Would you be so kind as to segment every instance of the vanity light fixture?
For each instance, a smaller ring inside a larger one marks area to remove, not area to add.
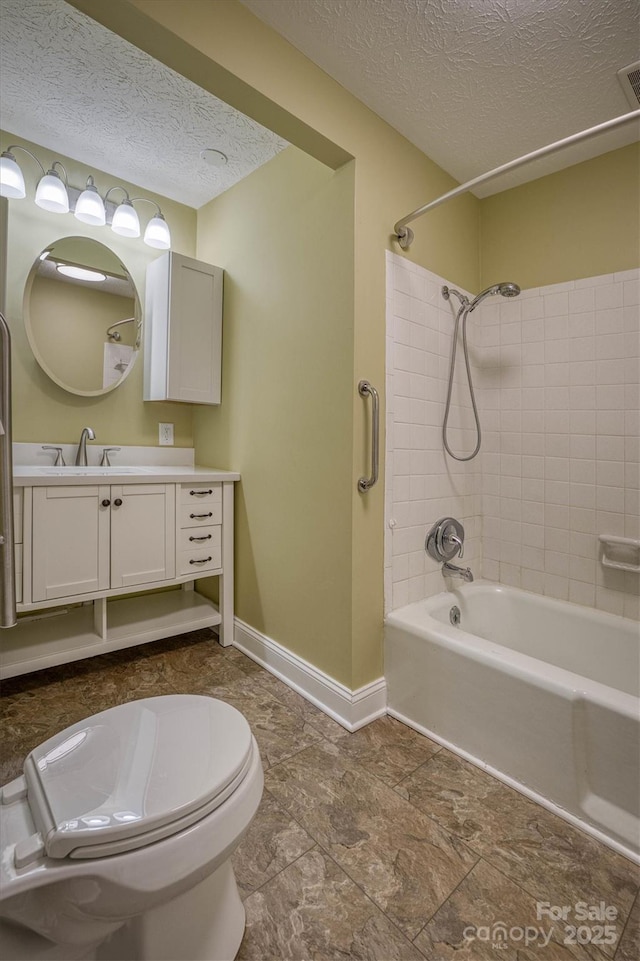
[[[60,162],[55,161],[47,173],[42,177],[38,183],[35,196],[35,204],[44,209],[56,213],[69,213],[68,181],[65,168]],[[55,167],[61,167],[65,175],[65,181],[63,181]]]
[[[108,190],[105,196],[105,202],[107,201],[110,193],[114,190],[120,190],[124,192],[125,197],[116,208],[112,218],[111,227],[114,232],[119,235],[129,237],[140,237],[140,227],[138,215],[133,206],[128,193],[125,188],[119,185],[116,185]]]
[[[50,169],[46,173],[43,166],[36,156],[29,150],[19,145],[11,145],[0,155],[0,195],[12,199],[21,199],[25,197],[26,193],[24,177],[12,151],[18,149],[29,155],[38,165],[42,173],[36,189],[35,201],[37,205],[52,212],[67,213],[69,209],[67,174],[63,164],[57,160],[53,162]],[[60,167],[64,174],[64,182],[56,169]]]
[[[126,189],[118,184],[108,189],[103,200],[96,186],[92,175],[88,176],[85,188],[81,191],[69,186],[66,170],[60,161],[54,161],[47,172],[32,151],[19,145],[11,145],[0,156],[0,195],[12,199],[23,199],[26,195],[24,176],[12,151],[21,150],[34,159],[42,172],[35,194],[35,203],[42,208],[57,213],[67,213],[71,208],[79,221],[96,226],[102,226],[108,223],[114,232],[122,236],[135,238],[140,236],[140,222],[133,204],[139,202],[151,203],[157,211],[147,225],[143,239],[146,244],[157,249],[169,249],[171,245],[170,230],[158,204],[146,198],[130,198]],[[115,188],[124,192],[124,198],[118,205],[108,201],[109,195]],[[64,181],[57,169],[64,173]]]
[[[90,175],[87,179],[86,187],[77,199],[74,212],[74,216],[82,222],[97,226],[104,226],[106,222],[106,213],[104,203],[95,185],[93,176]]]
[[[148,245],[158,249],[169,249],[171,245],[171,238],[169,228],[159,206],[155,202],[145,198],[133,198],[130,203],[142,202],[149,203],[156,207],[157,212],[147,225],[144,236],[144,242]]]
[[[26,193],[24,178],[21,170],[11,150],[16,148],[12,147],[2,153],[0,157],[0,196],[16,199],[21,199],[25,197]]]

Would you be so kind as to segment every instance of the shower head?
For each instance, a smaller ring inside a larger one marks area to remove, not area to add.
[[[490,295],[499,294],[507,298],[511,298],[520,295],[520,288],[517,284],[510,282],[504,282],[491,286],[480,293],[474,298],[469,307],[469,313],[473,311],[480,303],[484,298]]]

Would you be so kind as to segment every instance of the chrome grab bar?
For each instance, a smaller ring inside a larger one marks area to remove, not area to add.
[[[15,565],[14,548],[13,488],[11,417],[11,339],[9,329],[4,315],[0,312],[0,506],[0,628],[9,628],[16,625]]]
[[[379,460],[379,400],[377,390],[366,380],[361,380],[358,385],[358,392],[363,397],[370,395],[372,399],[372,419],[371,423],[372,429],[371,452],[371,474],[370,478],[362,477],[359,479],[357,484],[358,490],[362,493],[366,492],[372,488],[378,480]]]

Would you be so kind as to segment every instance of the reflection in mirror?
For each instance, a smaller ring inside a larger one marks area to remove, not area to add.
[[[24,317],[27,336],[36,360],[51,379],[69,392],[84,395],[97,395],[108,392],[120,384],[130,371],[139,352],[141,333],[141,311],[136,289],[126,268],[109,248],[96,241],[80,237],[68,237],[55,242],[42,251],[31,270],[25,290]]]

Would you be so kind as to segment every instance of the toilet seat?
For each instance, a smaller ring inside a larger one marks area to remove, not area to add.
[[[3,805],[27,799],[37,833],[16,845],[14,857],[17,870],[40,858],[100,858],[141,848],[185,829],[220,806],[244,780],[253,758],[252,736],[248,723],[234,707],[213,698],[199,695],[168,695],[127,703],[100,713],[67,728],[32,751],[25,761],[23,778],[13,782],[11,796],[2,795]]]

